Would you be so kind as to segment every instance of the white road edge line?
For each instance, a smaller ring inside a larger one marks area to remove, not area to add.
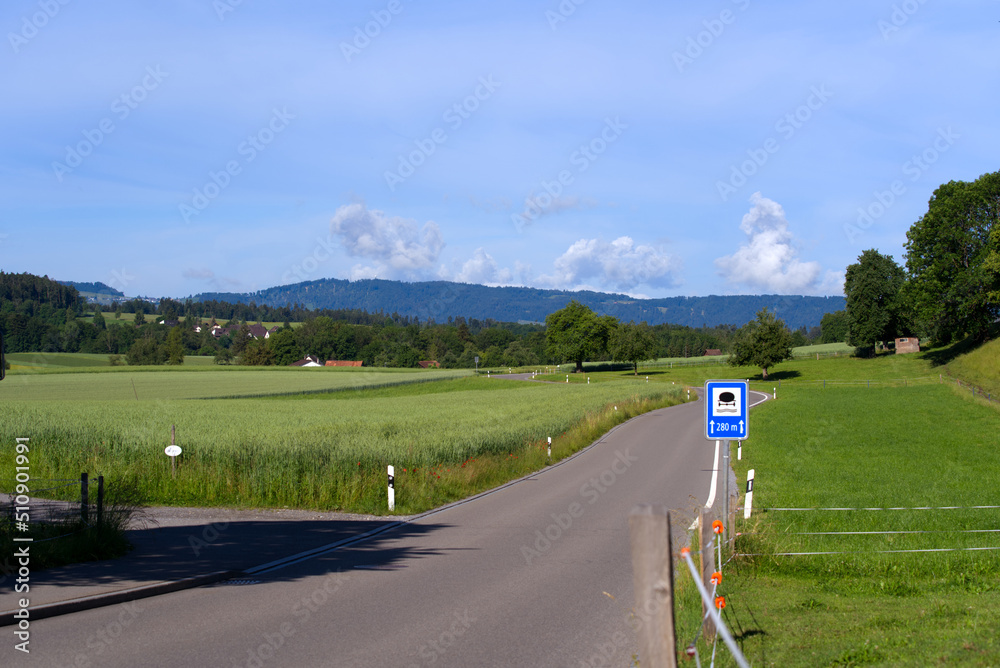
[[[720,440],[716,440],[715,460],[708,498],[704,508],[711,508],[714,503],[717,491],[717,487],[719,468],[719,461],[721,442]],[[764,398],[750,405],[751,408],[770,399],[766,392],[751,391],[763,395]],[[693,531],[698,528],[699,519],[697,516],[688,530]]]

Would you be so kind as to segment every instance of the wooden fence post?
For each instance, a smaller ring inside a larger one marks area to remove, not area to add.
[[[99,525],[103,522],[104,488],[104,479],[103,475],[98,475],[98,482],[97,505],[96,513],[97,511],[97,524]]]
[[[711,510],[703,507],[700,512],[699,525],[700,557],[701,561],[702,579],[706,590],[711,591],[712,586],[711,581],[712,575],[715,571],[715,552],[713,548],[714,533],[712,529],[712,517]],[[715,628],[714,623],[710,617],[705,620],[708,608],[703,600],[702,616],[704,620],[703,633],[707,642],[711,643],[715,636]]]
[[[736,533],[735,530],[735,522],[737,506],[739,502],[738,484],[735,488],[730,489],[730,502],[728,506],[729,515],[726,519],[725,549],[724,551],[727,556],[734,550]]]
[[[639,656],[643,668],[677,668],[676,639],[674,621],[674,614],[672,554],[669,511],[663,506],[640,505],[633,508],[629,516],[629,523],[636,615],[639,621]]]
[[[88,472],[83,472],[80,479],[81,485],[81,517],[84,524],[88,524],[88,504],[89,506],[88,497]]]

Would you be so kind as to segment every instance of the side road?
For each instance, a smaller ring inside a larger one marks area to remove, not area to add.
[[[296,510],[245,510],[222,508],[191,508],[156,507],[147,509],[145,521],[128,532],[128,537],[134,548],[129,554],[118,559],[77,564],[30,573],[27,580],[28,593],[15,593],[18,577],[18,564],[0,564],[0,626],[12,624],[22,598],[28,598],[31,618],[36,619],[145,597],[233,578],[243,570],[290,554],[341,541],[348,541],[360,535],[408,519]]]

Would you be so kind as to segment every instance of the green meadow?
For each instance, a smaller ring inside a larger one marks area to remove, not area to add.
[[[386,465],[396,466],[397,513],[419,512],[491,487],[546,465],[544,439],[554,437],[553,456],[558,459],[586,445],[608,428],[646,410],[681,401],[681,389],[663,384],[642,385],[628,381],[569,386],[468,377],[465,371],[399,371],[228,368],[220,370],[10,375],[0,388],[5,414],[0,426],[0,442],[28,436],[32,445],[32,475],[36,478],[73,478],[82,471],[134,481],[150,504],[294,507],[374,513],[387,513],[385,494]],[[183,453],[177,460],[176,478],[164,453],[173,425]],[[4,451],[0,464],[11,470],[10,452]]]
[[[996,454],[1000,417],[997,408],[938,380],[933,354],[882,357],[872,360],[842,359],[782,363],[776,370],[800,374],[783,383],[777,400],[755,407],[740,461],[732,456],[742,495],[748,469],[755,469],[753,513],[747,522],[738,514],[735,556],[726,566],[719,593],[727,597],[725,617],[752,665],[799,666],[857,666],[1000,665],[1000,509],[972,507],[1000,505],[995,483],[1000,479],[1000,458]],[[693,640],[700,616],[700,604],[686,569],[678,571],[678,642],[681,649]],[[783,508],[926,508],[947,510],[777,510]],[[736,665],[720,642],[721,665]],[[700,640],[702,661],[712,649]],[[818,383],[818,375],[843,382]]]
[[[129,401],[224,398],[331,392],[340,390],[388,386],[405,383],[418,383],[467,376],[471,373],[466,370],[375,369],[355,368],[220,367],[215,365],[185,366],[111,367],[97,369],[69,366],[28,373],[12,373],[0,386],[0,401],[18,400],[27,401],[57,400],[62,401],[95,400]]]

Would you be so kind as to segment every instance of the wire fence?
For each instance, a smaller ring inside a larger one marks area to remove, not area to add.
[[[803,531],[782,531],[781,536],[850,537],[860,536],[877,537],[904,536],[961,535],[986,537],[1000,535],[1000,528],[992,527],[985,528],[908,529]],[[738,553],[744,557],[762,557],[821,556],[855,554],[901,554],[979,552],[1000,551],[1000,545],[957,546],[953,545],[948,547],[919,547],[900,549],[850,549],[783,551]],[[850,513],[875,514],[909,512],[982,511],[1000,510],[1000,505],[977,505],[857,507],[760,507],[757,512],[786,512],[800,515],[804,513]]]
[[[712,540],[709,546],[703,546],[701,553],[703,560],[711,559],[712,572],[706,583],[692,560],[690,548],[682,548],[681,557],[686,564],[702,600],[705,612],[693,638],[685,650],[687,657],[695,659],[697,668],[702,668],[701,658],[697,648],[697,642],[704,632],[707,642],[710,634],[712,648],[709,666],[715,667],[718,640],[720,636],[740,668],[750,668],[748,663],[723,617],[727,606],[726,597],[718,595],[718,589],[723,579],[723,571],[729,560],[723,562],[723,522],[716,520],[712,525]],[[702,569],[707,572],[706,563]]]
[[[997,399],[992,399],[992,395],[990,390],[985,390],[981,387],[975,385],[962,380],[949,374],[948,381],[954,380],[957,387],[970,390],[973,398],[979,397],[991,403],[1000,402],[1000,397]],[[944,380],[942,376],[942,381]]]
[[[104,511],[104,476],[96,477],[96,493],[92,494],[90,489],[92,482],[87,473],[83,473],[79,479],[49,479],[31,478],[30,492],[21,494],[17,490],[17,482],[13,480],[0,480],[1,487],[16,490],[8,493],[0,492],[0,531],[10,534],[29,532],[32,527],[45,529],[46,533],[57,530],[61,526],[74,529],[58,535],[34,539],[32,543],[42,543],[77,534],[102,522]],[[51,493],[74,487],[77,491],[74,499],[64,501],[39,495],[62,496],[66,494]],[[45,485],[38,488],[32,485]]]

